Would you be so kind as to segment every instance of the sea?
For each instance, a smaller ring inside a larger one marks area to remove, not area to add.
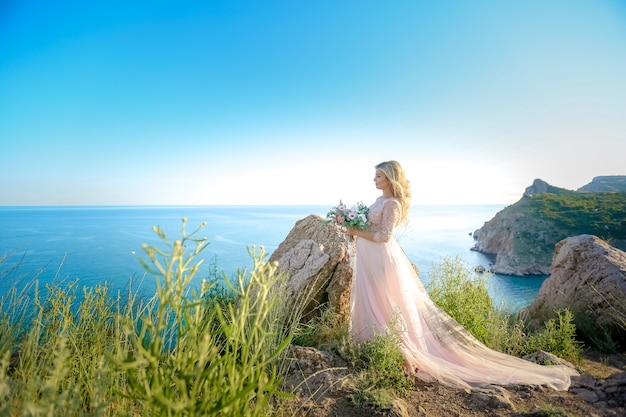
[[[0,296],[12,288],[33,287],[34,281],[43,289],[46,284],[77,280],[81,287],[106,283],[113,292],[131,290],[148,297],[155,292],[157,277],[143,267],[139,259],[148,260],[142,244],[166,249],[161,238],[153,231],[154,227],[161,228],[170,242],[182,236],[183,220],[185,233],[189,234],[205,223],[195,236],[208,239],[209,245],[197,258],[203,261],[193,286],[217,271],[219,276],[235,277],[238,272],[251,270],[253,264],[250,250],[263,248],[269,256],[286,237],[297,221],[315,213],[324,217],[331,207],[327,205],[257,206],[0,206]],[[502,205],[414,205],[411,209],[411,217],[408,227],[397,229],[396,238],[410,260],[419,268],[421,280],[426,284],[430,281],[430,273],[447,259],[456,259],[473,271],[479,264],[489,270],[491,258],[471,249],[474,243],[472,233],[506,206]],[[496,274],[486,274],[490,294],[498,307],[513,312],[531,304],[546,276],[515,277]]]

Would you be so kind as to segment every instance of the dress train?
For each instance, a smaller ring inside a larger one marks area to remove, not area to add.
[[[481,343],[434,303],[427,293],[414,268],[394,238],[384,242],[374,242],[358,237],[356,241],[355,272],[351,294],[351,334],[356,343],[372,339],[376,333],[383,333],[395,318],[401,341],[401,351],[411,369],[416,369],[418,377],[426,381],[436,380],[445,385],[462,388],[466,388],[489,384],[498,385],[520,384],[527,385],[546,385],[557,390],[567,390],[570,384],[570,377],[579,374],[569,367],[559,365],[544,366],[493,350]]]

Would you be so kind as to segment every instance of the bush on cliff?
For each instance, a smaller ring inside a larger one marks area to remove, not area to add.
[[[440,265],[434,265],[431,280],[427,286],[431,299],[478,339],[490,348],[516,356],[521,356],[541,350],[547,351],[567,360],[577,360],[580,355],[580,344],[575,338],[576,334],[573,315],[567,310],[558,312],[558,320],[550,320],[540,328],[533,328],[516,314],[511,314],[497,308],[489,295],[486,278],[473,273],[470,268],[462,263],[458,257],[452,258],[446,257]]]
[[[489,294],[486,278],[480,275],[471,273],[458,257],[452,258],[448,257],[443,259],[442,263],[433,265],[431,270],[430,279],[426,287],[431,299],[481,342],[488,343],[490,325],[496,312],[493,301]]]

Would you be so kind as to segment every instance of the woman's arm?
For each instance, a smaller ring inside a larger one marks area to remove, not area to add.
[[[393,234],[394,229],[401,215],[401,206],[399,202],[395,200],[388,200],[383,206],[381,228],[379,231],[360,230],[352,228],[348,228],[348,233],[351,235],[360,237],[372,241],[382,243],[389,241]]]
[[[377,232],[371,232],[366,230],[362,230],[351,228],[347,228],[348,235],[349,234],[353,236],[357,236],[371,241],[375,241],[374,237]]]

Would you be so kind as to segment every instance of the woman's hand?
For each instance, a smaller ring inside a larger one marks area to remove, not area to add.
[[[349,227],[347,227],[346,230],[349,236],[353,237],[357,237],[365,239],[372,241],[376,241],[374,239],[374,232],[373,232],[366,230],[362,230]]]

